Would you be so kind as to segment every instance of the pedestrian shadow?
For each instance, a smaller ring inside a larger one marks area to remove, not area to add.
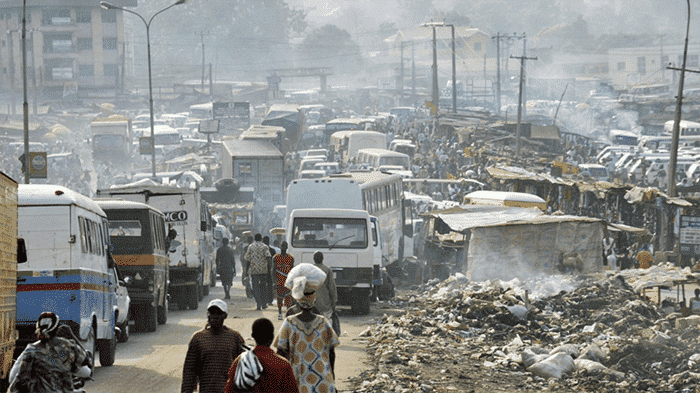
[[[177,362],[172,369],[161,369],[161,371],[143,368],[135,365],[131,366],[125,365],[115,365],[108,367],[100,367],[96,368],[93,377],[95,380],[87,382],[85,387],[87,391],[102,392],[138,392],[179,391],[181,386],[181,378],[182,366],[181,362]],[[162,364],[160,368],[165,367]]]

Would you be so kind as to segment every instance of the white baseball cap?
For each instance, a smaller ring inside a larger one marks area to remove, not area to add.
[[[220,299],[214,299],[209,302],[207,309],[208,310],[213,307],[215,307],[219,309],[225,313],[227,313],[227,303]]]

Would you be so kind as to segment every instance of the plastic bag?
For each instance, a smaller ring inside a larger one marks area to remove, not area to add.
[[[560,379],[565,375],[575,371],[575,366],[573,358],[568,354],[561,352],[559,352],[550,356],[544,360],[536,363],[528,368],[526,369],[535,375],[545,378],[555,378]]]
[[[326,279],[326,273],[319,268],[311,264],[303,263],[292,268],[287,277],[284,285],[292,291],[292,297],[296,299],[301,299],[305,288],[309,288],[314,290],[320,286]]]

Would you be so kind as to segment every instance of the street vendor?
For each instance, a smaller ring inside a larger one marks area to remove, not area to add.
[[[638,262],[640,270],[641,269],[646,269],[650,268],[654,261],[652,254],[648,251],[644,249],[641,249],[637,254],[636,258]]]

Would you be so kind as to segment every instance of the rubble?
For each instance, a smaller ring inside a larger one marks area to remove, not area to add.
[[[700,327],[695,323],[675,324],[683,315],[662,309],[633,288],[627,281],[638,282],[629,271],[622,274],[611,272],[579,277],[561,276],[529,282],[512,281],[474,282],[459,274],[441,282],[435,280],[410,290],[401,291],[392,302],[405,311],[399,315],[387,315],[361,334],[369,339],[370,367],[355,382],[354,392],[452,391],[475,392],[500,391],[579,391],[602,392],[637,391],[687,392],[700,390]]]

